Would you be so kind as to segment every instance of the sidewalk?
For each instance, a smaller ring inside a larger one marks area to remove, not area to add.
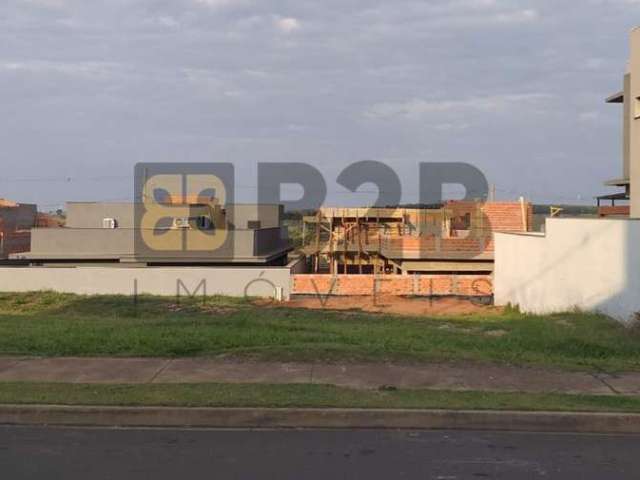
[[[21,358],[0,357],[0,382],[19,381],[38,382],[144,384],[153,383],[212,383],[328,384],[359,389],[376,389],[386,385],[404,389],[428,389],[462,391],[466,390],[538,393],[562,393],[600,395],[640,395],[640,372],[613,374],[563,371],[546,369],[474,364],[470,363],[411,365],[399,364],[347,363],[325,364],[260,362],[201,358],[168,359],[150,358]]]

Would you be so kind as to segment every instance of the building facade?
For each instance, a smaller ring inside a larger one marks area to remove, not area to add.
[[[605,185],[624,188],[624,191],[617,194],[604,196],[600,199],[611,199],[613,204],[615,200],[629,200],[629,209],[610,209],[615,213],[627,212],[633,218],[640,218],[640,26],[632,30],[630,37],[630,57],[623,80],[623,90],[607,98],[607,102],[622,105],[623,125],[623,158],[621,176],[605,182]]]
[[[137,203],[76,202],[67,204],[67,218],[65,228],[31,230],[31,251],[11,256],[16,260],[29,261],[32,265],[101,263],[134,264],[157,266],[241,264],[254,265],[284,265],[287,261],[287,254],[291,250],[286,229],[281,225],[282,207],[278,205],[220,205],[213,199],[195,199],[187,201],[175,202],[169,208],[165,204],[165,216],[150,224],[141,223],[136,214]],[[216,243],[214,239],[223,237],[225,241]]]

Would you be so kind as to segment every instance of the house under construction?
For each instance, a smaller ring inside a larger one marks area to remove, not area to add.
[[[440,208],[427,209],[413,208],[321,208],[316,215],[303,217],[303,251],[309,259],[308,270],[314,273],[347,274],[481,273],[493,272],[493,232],[531,231],[533,211],[531,204],[522,200],[518,202],[493,202],[449,201]]]

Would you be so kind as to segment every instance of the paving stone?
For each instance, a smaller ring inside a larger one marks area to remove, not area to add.
[[[0,381],[25,381],[87,383],[203,383],[210,382],[233,383],[269,383],[273,384],[300,383],[328,384],[363,389],[373,389],[385,386],[392,386],[405,389],[418,388],[548,393],[622,394],[640,395],[640,372],[620,374],[591,374],[587,372],[568,372],[548,369],[476,364],[443,364],[409,365],[387,363],[335,364],[261,362],[197,358],[169,359],[147,358],[8,358],[0,358]]]
[[[187,383],[210,382],[241,383],[310,383],[312,364],[279,363],[273,362],[236,362],[197,358],[195,359],[176,359],[154,379],[154,383]]]
[[[640,373],[632,372],[631,373],[617,374],[606,374],[600,375],[600,378],[609,385],[617,392],[624,395],[640,395]]]
[[[313,379],[314,383],[327,383],[355,388],[375,388],[385,385],[392,385],[401,388],[426,388],[456,390],[474,390],[505,391],[538,393],[542,392],[608,394],[613,393],[608,387],[588,373],[572,372],[562,372],[524,368],[498,366],[433,364],[425,366],[404,366],[385,364],[381,365],[324,365],[315,367]]]
[[[40,358],[36,359],[23,359],[5,369],[0,372],[0,381],[30,381],[80,383],[145,383],[151,380],[158,370],[166,364],[167,360],[163,359],[114,358]]]

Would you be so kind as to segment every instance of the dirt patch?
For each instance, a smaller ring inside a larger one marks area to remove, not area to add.
[[[276,305],[285,307],[296,308],[342,310],[358,310],[369,312],[411,316],[434,315],[462,315],[485,314],[498,314],[502,312],[502,308],[482,304],[465,298],[451,297],[433,298],[419,297],[379,296],[375,299],[371,296],[333,296],[320,298],[316,296],[295,296],[290,301]]]

